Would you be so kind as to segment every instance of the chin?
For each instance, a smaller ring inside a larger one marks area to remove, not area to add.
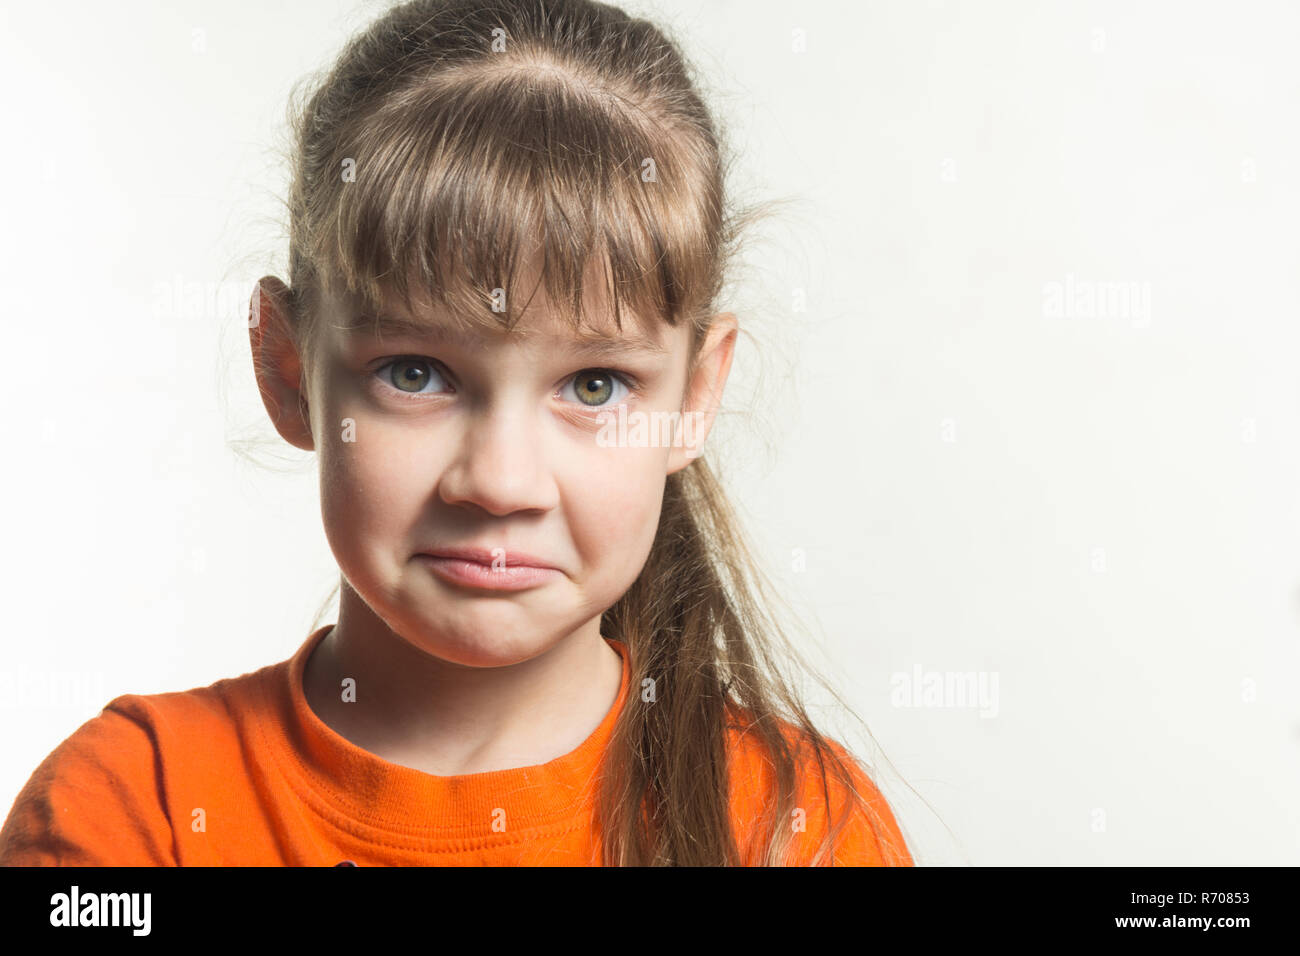
[[[503,613],[491,610],[466,612],[451,620],[441,616],[417,616],[397,624],[393,630],[422,651],[447,662],[468,667],[501,667],[521,663],[545,651],[555,643],[556,636],[537,629],[536,618],[516,608]]]

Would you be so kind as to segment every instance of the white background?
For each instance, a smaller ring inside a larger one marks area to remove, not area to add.
[[[920,864],[1300,864],[1300,713],[1297,606],[1300,591],[1299,244],[1298,8],[1286,3],[660,2],[627,5],[672,28],[697,64],[739,156],[738,199],[796,198],[754,241],[727,299],[746,328],[715,450],[769,572],[790,599],[809,654],[868,723],[877,751],[817,695],[827,727],[872,762]],[[256,394],[244,320],[254,279],[285,272],[283,114],[292,82],[324,65],[383,5],[315,0],[244,3],[5,4],[0,10],[0,76],[6,180],[0,200],[5,326],[5,440],[0,802],[5,807],[50,750],[117,694],[185,690],[285,659],[299,647],[338,575],[320,521],[314,460],[276,437]],[[903,707],[895,692],[917,672],[997,678],[996,714],[971,706]],[[1149,295],[1118,309],[1051,314],[1051,289],[1117,283]]]

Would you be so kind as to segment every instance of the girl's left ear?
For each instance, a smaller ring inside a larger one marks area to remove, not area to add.
[[[720,313],[714,317],[696,360],[694,370],[687,385],[680,429],[680,442],[676,442],[670,450],[667,474],[672,474],[684,468],[693,460],[702,454],[705,440],[714,422],[731,365],[738,328],[736,316],[732,313]]]

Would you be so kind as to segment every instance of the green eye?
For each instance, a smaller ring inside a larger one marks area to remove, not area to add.
[[[432,396],[453,391],[441,367],[430,360],[412,357],[391,360],[372,373],[386,389],[410,396]],[[569,379],[562,391],[565,396],[571,389],[578,403],[590,408],[603,408],[639,394],[639,384],[621,373],[601,368],[583,369]]]
[[[400,358],[387,363],[374,373],[387,385],[407,395],[428,394],[435,394],[445,389],[446,384],[444,378],[429,361],[416,358]],[[430,390],[425,390],[431,382],[437,387]]]
[[[393,366],[394,373],[392,377],[393,385],[405,391],[419,391],[421,386],[428,378],[427,372],[422,368],[423,363],[407,361],[395,362]]]
[[[606,370],[594,369],[580,371],[574,378],[575,391],[580,402],[587,405],[598,406],[605,404],[613,393],[614,379]]]

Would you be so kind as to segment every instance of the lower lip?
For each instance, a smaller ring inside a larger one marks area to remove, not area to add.
[[[529,566],[505,566],[496,568],[468,560],[420,554],[418,558],[423,562],[439,577],[449,583],[483,590],[504,591],[518,591],[538,586],[545,583],[560,574],[559,570]]]

